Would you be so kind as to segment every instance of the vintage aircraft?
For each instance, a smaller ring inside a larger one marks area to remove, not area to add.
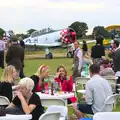
[[[118,40],[120,43],[120,25],[112,25],[108,26],[104,29],[112,33],[112,39]]]
[[[49,52],[49,48],[52,47],[57,47],[73,43],[76,39],[76,34],[74,30],[70,28],[65,28],[67,29],[57,30],[53,30],[49,29],[51,30],[41,31],[36,31],[31,34],[30,37],[27,38],[23,40],[25,43],[25,45],[30,46],[37,46],[44,47],[46,52],[46,58],[52,58],[52,56],[53,56],[51,52]]]

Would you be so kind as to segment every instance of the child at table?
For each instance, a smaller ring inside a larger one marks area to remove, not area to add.
[[[73,81],[72,76],[68,77],[67,76],[67,72],[64,66],[59,66],[57,69],[57,71],[55,81],[59,83],[57,84],[61,84],[62,90],[64,92],[72,92],[73,88]],[[74,102],[76,102],[77,99],[74,97],[70,98],[68,98],[68,104],[70,104]]]
[[[34,84],[33,92],[43,92],[44,90],[45,85],[44,80],[45,78],[49,78],[49,67],[46,65],[41,65],[38,69],[36,73],[30,77],[34,82],[35,86]]]

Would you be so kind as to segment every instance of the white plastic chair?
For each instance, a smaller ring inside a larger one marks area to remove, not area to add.
[[[80,93],[81,90],[84,90],[84,86],[88,81],[90,78],[84,77],[77,77],[75,80],[75,91],[76,97],[78,97],[77,94]],[[80,89],[78,88],[80,85],[81,88]]]
[[[7,114],[7,115],[2,117],[1,115],[0,120],[31,120],[32,119],[32,115],[13,115]]]
[[[84,95],[85,94],[85,90],[79,90],[76,92],[83,94]]]
[[[108,97],[105,101],[105,102],[101,111],[105,110],[103,109],[108,105],[113,105],[113,108],[116,107],[116,99],[117,99],[119,95],[118,94],[114,94],[110,96],[108,96]],[[113,110],[111,108],[111,111],[107,111],[110,112]]]
[[[106,112],[112,112],[112,109],[116,107],[116,100],[119,95],[118,94],[114,94],[112,95],[107,97],[107,99],[106,99],[102,108],[99,112],[103,112],[101,111],[105,112],[104,111],[104,108],[108,105],[112,105],[112,106],[111,110],[107,111],[105,111]],[[85,115],[89,118],[93,117],[93,115],[87,114]]]
[[[59,111],[60,113],[60,117],[63,117],[64,119],[68,119],[68,108],[65,106],[61,106],[51,105],[51,107],[50,105],[46,111],[46,113]]]
[[[54,105],[65,106],[65,101],[62,99],[58,99],[60,98],[56,99],[41,99],[42,106],[47,107],[51,106],[49,105]]]
[[[120,116],[120,112],[98,112],[100,113],[96,113],[93,117],[93,120],[119,120]]]
[[[4,96],[0,96],[0,105],[9,105],[10,103],[9,99],[8,98]]]
[[[59,120],[60,118],[60,112],[48,112],[50,113],[45,113],[40,116],[39,120]]]

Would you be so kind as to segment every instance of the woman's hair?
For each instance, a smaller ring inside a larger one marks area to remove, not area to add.
[[[84,55],[83,53],[83,58],[85,58],[90,59],[90,55],[87,54],[89,53],[85,53]]]
[[[103,45],[103,41],[104,39],[101,35],[97,35],[99,36],[96,36],[96,46],[98,44]]]
[[[59,72],[59,69],[62,68],[64,69],[65,73],[66,77],[67,76],[67,72],[64,66],[62,65],[61,65],[57,68],[57,72]]]
[[[19,83],[18,84],[19,86],[23,86],[27,88],[28,90],[32,91],[34,87],[34,83],[32,79],[27,77],[26,77],[22,79],[21,79]]]
[[[13,79],[9,80],[8,81],[8,77],[11,77],[11,79],[14,71],[15,70],[16,70],[14,66],[12,65],[7,66],[4,70],[3,75],[1,79],[3,81],[12,83],[13,81]]]
[[[38,76],[50,68],[46,65],[41,65],[38,69],[36,73],[34,74]]]

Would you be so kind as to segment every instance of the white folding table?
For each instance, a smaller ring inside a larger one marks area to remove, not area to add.
[[[57,94],[57,93],[53,95],[41,93],[42,92],[35,92],[39,95],[40,99],[55,99],[59,98],[64,100],[65,102],[65,106],[67,106],[67,99],[75,96],[74,93],[70,92],[71,93],[65,92],[67,93]]]

